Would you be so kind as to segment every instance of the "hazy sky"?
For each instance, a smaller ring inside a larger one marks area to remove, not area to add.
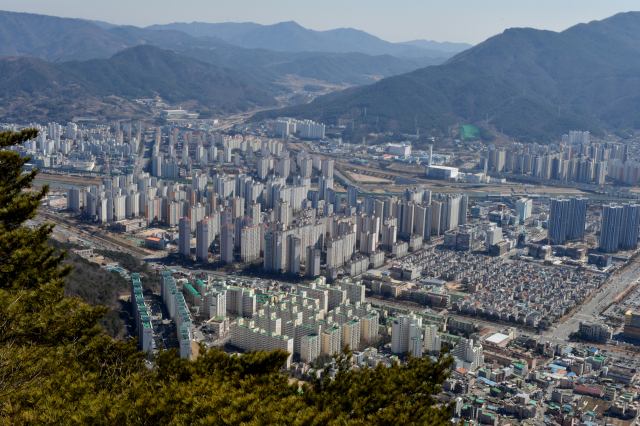
[[[635,0],[407,0],[159,0],[0,0],[0,9],[4,10],[107,21],[111,23],[141,26],[174,22],[253,22],[268,24],[292,20],[309,29],[324,30],[345,27],[360,29],[386,40],[394,42],[418,39],[432,39],[438,41],[465,42],[475,44],[510,27],[528,27],[560,31],[578,23],[602,19],[617,13],[640,9],[640,3]]]

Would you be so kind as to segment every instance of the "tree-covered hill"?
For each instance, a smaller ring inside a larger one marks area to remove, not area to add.
[[[67,253],[62,265],[71,265],[73,269],[72,273],[66,278],[65,297],[78,297],[93,306],[103,306],[109,308],[109,312],[100,320],[100,324],[111,337],[118,337],[123,331],[124,324],[119,315],[122,307],[118,301],[118,296],[126,292],[130,287],[129,283],[118,273],[106,270],[98,264],[85,259],[70,250],[76,246],[52,239],[48,242],[59,251],[64,249]]]
[[[80,106],[93,99],[99,101],[106,97],[113,96],[129,99],[161,97],[171,103],[194,101],[205,107],[229,111],[245,110],[251,107],[277,105],[272,94],[245,79],[241,72],[233,70],[222,70],[214,66],[153,46],[137,46],[119,53],[108,59],[94,59],[87,61],[72,61],[61,63],[48,62],[32,57],[0,58],[0,97],[6,105],[18,104],[17,108],[9,109],[6,116],[22,120],[26,119],[18,106],[23,104],[30,108],[38,108],[44,101],[43,110],[53,101],[70,110],[70,114],[87,114]]]

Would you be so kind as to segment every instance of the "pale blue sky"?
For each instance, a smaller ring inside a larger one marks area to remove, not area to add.
[[[625,0],[393,0],[147,0],[0,0],[0,9],[4,10],[107,21],[116,24],[143,26],[160,23],[201,21],[206,22],[253,22],[268,24],[293,20],[305,27],[317,30],[350,27],[363,30],[386,40],[394,42],[418,39],[433,39],[437,41],[466,42],[475,44],[510,27],[529,27],[560,31],[578,23],[602,19],[617,13],[640,9],[640,2]]]

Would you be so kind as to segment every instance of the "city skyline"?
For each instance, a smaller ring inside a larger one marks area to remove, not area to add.
[[[622,0],[605,3],[589,0],[578,3],[573,1],[554,2],[547,0],[535,2],[509,2],[505,0],[493,0],[472,4],[460,1],[443,3],[434,1],[422,2],[412,0],[390,3],[377,0],[373,2],[352,1],[347,4],[331,0],[301,8],[295,7],[287,0],[276,0],[266,4],[257,0],[245,0],[223,3],[194,0],[178,5],[167,1],[151,2],[147,0],[135,2],[126,2],[119,0],[102,4],[96,4],[72,0],[68,0],[61,4],[40,0],[25,0],[18,4],[5,0],[0,0],[0,10],[42,14],[107,22],[116,25],[131,25],[143,27],[155,24],[166,24],[176,22],[254,22],[264,25],[272,25],[280,22],[295,21],[306,28],[319,31],[341,28],[353,28],[364,31],[390,42],[400,42],[420,39],[477,44],[512,27],[528,27],[559,32],[579,23],[604,19],[618,13],[632,11],[638,7],[636,2]],[[413,10],[408,16],[406,10]]]

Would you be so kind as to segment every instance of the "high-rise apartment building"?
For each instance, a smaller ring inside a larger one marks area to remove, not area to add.
[[[565,241],[584,237],[588,203],[588,199],[580,197],[571,197],[570,199],[558,198],[551,198],[548,223],[548,234],[550,239],[556,244],[563,244]]]
[[[356,207],[357,205],[357,193],[358,193],[357,189],[353,186],[348,186],[347,189],[347,193],[346,206],[349,207]]]
[[[423,352],[427,354],[436,355],[440,354],[441,346],[441,339],[438,333],[438,325],[427,325],[424,329],[423,348]]]
[[[470,371],[474,371],[483,366],[484,362],[483,350],[482,345],[478,342],[474,343],[473,339],[469,339],[461,338],[459,342],[452,352],[453,355],[464,362],[464,368]]]
[[[257,171],[258,177],[261,181],[262,180],[266,179],[267,176],[269,171],[269,159],[265,158],[261,158],[257,163]]]
[[[467,223],[468,203],[468,195],[464,194],[462,194],[460,198],[459,207],[459,214],[458,225],[463,225]]]
[[[415,353],[415,349],[417,349],[417,341],[412,349],[411,343],[412,339],[420,339],[420,351],[422,351],[422,320],[414,314],[408,315],[399,315],[392,324],[392,332],[391,336],[392,340],[392,345],[391,349],[393,353],[407,353],[411,348],[414,356],[422,356]]]
[[[491,246],[500,243],[503,239],[503,233],[501,227],[491,226],[486,232],[486,236],[485,245],[487,250],[490,250]]]
[[[365,295],[366,287],[360,282],[352,282],[345,278],[341,283],[341,288],[347,292],[347,298],[351,304],[360,303],[365,303]]]
[[[302,254],[301,252],[301,239],[292,235],[287,236],[287,248],[288,252],[287,261],[287,274],[298,275],[300,272],[300,263]]]
[[[433,200],[431,204],[431,235],[436,237],[444,233],[441,229],[441,223],[443,220],[443,213],[446,209],[446,204],[441,202]]]
[[[309,158],[305,158],[301,160],[300,173],[303,179],[304,178],[310,178],[312,173],[313,165],[313,160]]]
[[[321,165],[322,163],[321,170],[322,176],[326,177],[327,178],[333,178],[334,166],[334,160],[330,159],[323,159]]]
[[[181,217],[179,224],[179,254],[186,257],[190,256],[191,230],[191,225],[189,217]]]
[[[342,347],[349,345],[350,348],[356,348],[359,346],[361,338],[361,321],[355,317],[354,319],[346,323],[341,325],[341,343]]]
[[[260,257],[261,235],[261,229],[260,225],[253,225],[255,226],[245,227],[241,230],[241,241],[240,245],[241,249],[241,256],[242,262],[251,262],[258,259]]]
[[[636,250],[638,247],[638,238],[640,223],[640,204],[632,203],[625,203],[623,206],[623,219],[622,217],[623,224],[621,228],[620,241],[620,248],[624,250]]]
[[[284,233],[276,231],[269,231],[264,236],[264,270],[275,272],[280,272],[286,268],[286,259],[287,255],[286,250],[286,237]]]
[[[631,203],[627,203],[622,205],[612,204],[607,204],[603,205],[599,246],[600,250],[607,253],[616,253],[619,249],[628,250],[635,250],[638,246],[638,234],[640,226],[640,204]]]
[[[80,197],[81,193],[78,188],[69,188],[67,191],[67,209],[70,211],[80,211]]]
[[[570,198],[570,219],[567,238],[571,240],[575,239],[584,238],[586,225],[586,219],[588,204],[588,199],[580,196]]]
[[[314,361],[321,353],[321,336],[314,334],[303,336],[300,340],[300,360],[305,363],[310,363]]]
[[[206,217],[206,206],[202,206],[199,203],[189,209],[189,217],[191,225],[191,232],[195,232],[197,223]]]
[[[327,200],[327,195],[328,189],[333,189],[334,185],[334,181],[333,177],[325,177],[324,175],[319,177],[319,182],[318,187],[319,191],[319,200]],[[331,204],[334,200],[328,200]]]
[[[211,243],[210,238],[209,221],[205,220],[197,222],[196,237],[196,258],[201,261],[208,261],[208,253],[209,247]]]
[[[163,156],[161,155],[157,155],[159,156],[153,156],[151,162],[152,167],[151,171],[151,175],[156,177],[160,177],[163,176],[162,171],[163,160]]]
[[[113,220],[116,221],[124,220],[126,217],[126,195],[121,195],[113,198],[113,205],[114,211],[113,216]]]
[[[321,250],[316,248],[312,245],[307,247],[307,251],[305,265],[305,275],[308,277],[314,278],[320,275],[321,259]]]
[[[414,209],[415,223],[413,232],[417,235],[422,236],[424,240],[430,240],[431,236],[431,217],[432,217],[430,205],[416,205]]]
[[[221,226],[220,237],[220,243],[221,251],[220,258],[221,262],[226,263],[233,263],[233,245],[234,239],[233,230],[233,226],[229,225]]]
[[[445,222],[443,232],[450,231],[456,229],[459,224],[462,196],[460,195],[447,195],[445,199],[446,203],[446,209]],[[441,230],[443,224],[441,219]],[[464,213],[466,218],[466,211],[465,213]]]

